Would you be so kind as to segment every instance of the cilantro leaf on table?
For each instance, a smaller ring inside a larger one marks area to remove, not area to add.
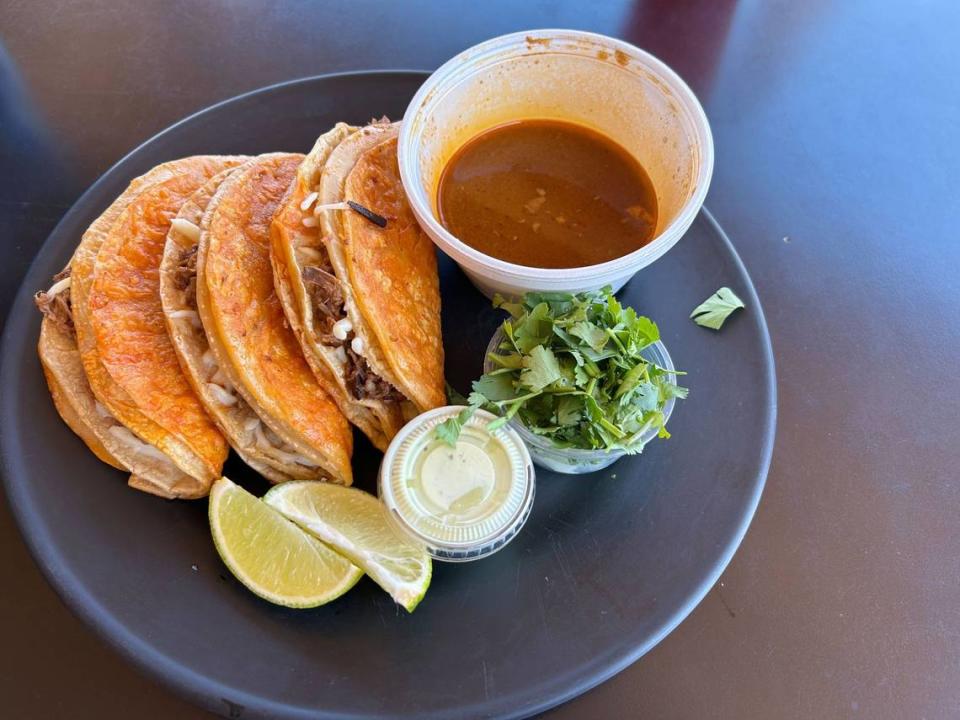
[[[722,287],[692,311],[690,317],[699,325],[716,330],[720,329],[729,315],[737,309],[746,307],[743,302],[729,287]]]

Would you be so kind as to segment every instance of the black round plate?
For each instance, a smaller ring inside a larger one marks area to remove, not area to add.
[[[27,542],[51,583],[77,613],[125,655],[201,705],[230,717],[520,717],[536,713],[585,691],[641,657],[679,623],[714,584],[742,539],[758,502],[772,452],[776,408],[774,366],[765,321],[751,281],[728,239],[705,210],[675,248],[628,284],[621,298],[658,322],[676,365],[687,372],[690,399],[679,404],[669,425],[674,437],[592,476],[561,476],[539,470],[537,500],[528,524],[510,546],[485,561],[460,565],[436,564],[431,588],[414,615],[407,615],[368,579],[329,606],[304,612],[273,607],[245,590],[222,566],[209,536],[205,502],[166,502],[126,488],[124,475],[99,462],[57,417],[34,352],[40,322],[30,296],[64,266],[85,228],[135,177],[162,161],[193,154],[309,150],[314,139],[338,120],[362,123],[383,114],[399,118],[425,74],[409,72],[377,72],[318,77],[275,86],[218,104],[170,128],[125,157],[85,193],[54,230],[28,273],[8,321],[2,348],[0,425],[6,490]],[[447,379],[462,391],[481,372],[482,354],[499,316],[450,261],[440,258]],[[687,319],[691,309],[722,285],[731,286],[747,303],[718,334]],[[380,455],[360,439],[354,455],[358,486],[373,491]],[[256,491],[265,485],[234,459],[225,472]]]

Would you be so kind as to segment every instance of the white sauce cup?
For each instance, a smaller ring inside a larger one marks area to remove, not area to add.
[[[714,158],[712,137],[705,113],[692,91],[669,67],[651,55],[627,43],[602,35],[570,30],[533,30],[497,37],[466,50],[440,67],[421,87],[407,108],[398,144],[399,165],[404,187],[418,221],[434,242],[460,266],[479,290],[489,297],[496,293],[514,297],[526,291],[586,291],[609,285],[616,291],[636,273],[666,253],[686,232],[702,206],[711,180]],[[469,140],[490,127],[521,119],[551,119],[571,121],[595,129],[611,138],[633,155],[646,170],[657,192],[659,215],[654,240],[628,255],[596,265],[566,269],[531,268],[493,258],[460,241],[440,224],[436,196],[441,172],[453,154]]]

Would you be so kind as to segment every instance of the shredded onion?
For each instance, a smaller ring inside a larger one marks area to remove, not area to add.
[[[265,433],[263,423],[259,423],[255,429],[256,445],[258,449],[269,455],[273,458],[282,462],[299,464],[308,467],[316,467],[317,465],[307,458],[300,454],[295,452],[289,452],[278,447],[270,442]]]
[[[210,379],[211,382],[221,386],[228,392],[233,392],[233,386],[228,377],[223,373],[222,369],[218,367],[213,375]]]
[[[47,297],[50,298],[71,287],[71,277],[69,276],[58,281],[52,285],[46,293]]]
[[[323,259],[321,252],[315,248],[307,246],[301,246],[296,249],[296,252],[300,255],[309,263],[320,263]]]
[[[174,218],[171,223],[171,228],[176,230],[195,243],[199,242],[200,236],[200,228],[192,222],[182,218]]]
[[[311,206],[317,200],[318,196],[318,192],[314,191],[307,195],[301,203],[299,208],[303,211],[307,211]]]
[[[237,397],[229,392],[219,385],[209,381],[206,386],[220,404],[227,406],[231,406],[237,403]]]
[[[317,214],[322,211],[327,210],[351,210],[350,206],[345,202],[335,202],[337,203],[319,204],[314,206],[314,213]]]
[[[353,330],[353,326],[351,322],[348,318],[342,318],[334,323],[332,327],[332,333],[335,338],[341,341],[345,341],[349,333]]]
[[[218,367],[216,359],[209,348],[203,354],[201,360],[205,370],[210,371],[216,371]]]
[[[175,320],[180,319],[189,319],[194,328],[200,328],[201,324],[199,316],[197,312],[193,310],[184,309],[174,311],[168,314],[168,317]]]
[[[169,458],[155,447],[142,441],[133,434],[130,430],[123,426],[118,424],[110,427],[108,431],[118,440],[132,449],[135,454],[144,455],[170,463]]]

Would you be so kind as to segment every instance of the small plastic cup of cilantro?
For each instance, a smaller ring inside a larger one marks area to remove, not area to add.
[[[487,347],[483,376],[474,382],[464,417],[479,406],[501,415],[494,423],[510,423],[527,443],[533,461],[541,467],[563,473],[589,473],[605,468],[626,454],[637,454],[654,438],[670,438],[665,426],[677,400],[687,397],[687,389],[677,384],[678,372],[660,338],[657,324],[628,307],[622,307],[609,288],[585,293],[527,293],[518,303],[496,298],[494,304],[510,313]]]
[[[666,424],[672,414],[677,397],[685,397],[686,388],[678,388],[673,374],[668,374],[666,382],[679,390],[684,395],[672,395],[653,411],[662,414],[662,419],[654,417],[646,429],[632,440],[627,446],[614,439],[608,446],[596,448],[584,448],[573,444],[582,434],[578,428],[566,433],[552,430],[556,426],[553,421],[545,426],[533,424],[528,426],[525,421],[528,414],[521,410],[509,422],[528,446],[531,457],[536,464],[546,469],[568,474],[581,474],[594,472],[606,468],[627,454],[638,454],[652,440],[658,437],[670,437],[666,430]],[[658,340],[645,347],[640,353],[645,360],[671,373],[675,370],[673,362],[663,343]],[[488,346],[484,367],[484,376],[499,369],[489,355],[497,354],[506,337],[501,328],[495,334]],[[558,412],[557,421],[568,419]],[[556,440],[556,436],[563,436],[574,439]]]

